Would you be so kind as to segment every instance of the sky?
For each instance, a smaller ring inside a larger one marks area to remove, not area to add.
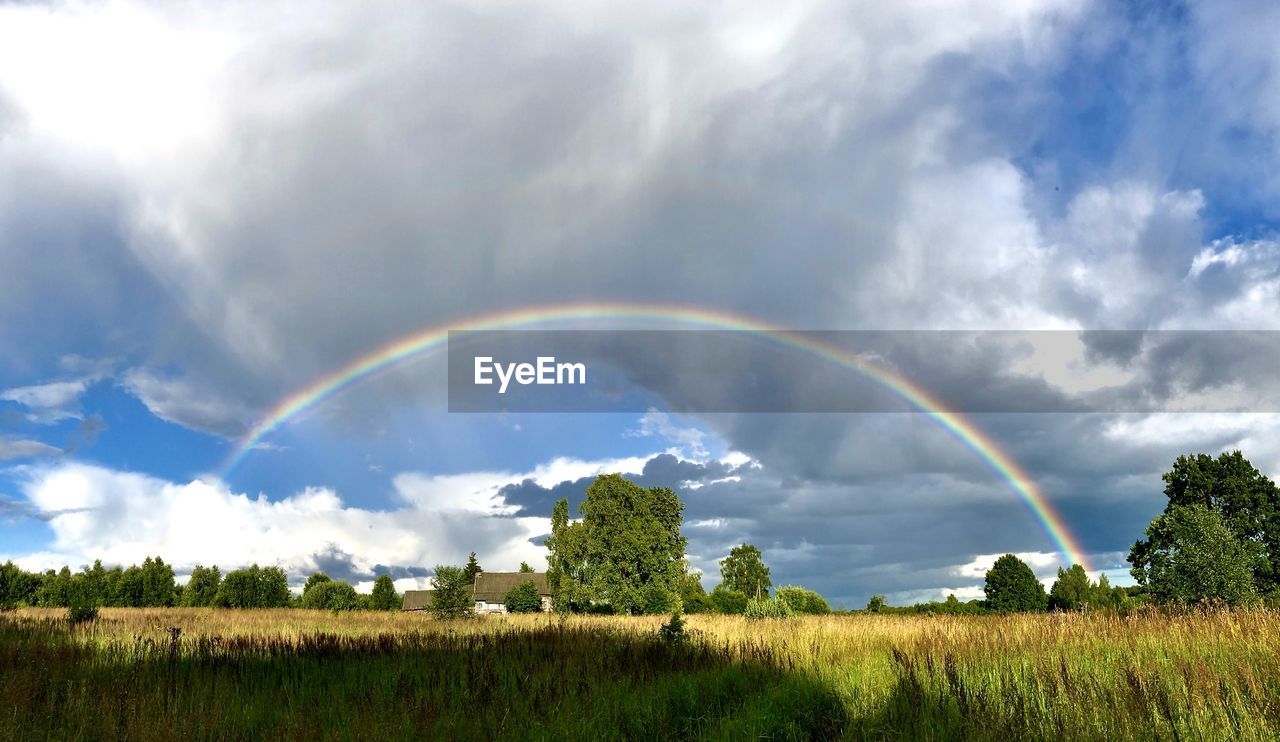
[[[401,589],[425,585],[435,564],[461,563],[474,550],[487,570],[543,565],[552,502],[564,496],[576,507],[593,475],[616,471],[682,493],[689,559],[713,588],[721,558],[742,541],[761,547],[776,584],[802,584],[852,608],[881,593],[894,602],[980,596],[983,571],[1003,552],[1019,553],[1045,579],[1068,559],[991,465],[926,414],[704,412],[671,403],[678,384],[699,370],[676,362],[665,379],[635,376],[645,408],[591,413],[449,413],[444,352],[425,354],[366,376],[268,431],[230,468],[241,442],[286,399],[371,351],[426,329],[549,303],[630,302],[699,308],[795,330],[1059,330],[1074,338],[1064,356],[1004,347],[942,360],[926,371],[952,388],[979,389],[1012,374],[1050,395],[1078,395],[1098,378],[1142,382],[1143,410],[977,412],[963,415],[1035,481],[1099,571],[1123,580],[1127,549],[1164,504],[1160,476],[1178,454],[1239,449],[1268,476],[1280,474],[1280,427],[1272,372],[1218,350],[1171,364],[1164,334],[1135,351],[1084,331],[1280,330],[1280,48],[1271,41],[1280,8],[1268,2],[966,2],[618,3],[25,3],[0,5],[0,556],[30,569],[135,562],[158,553],[185,575],[196,564],[280,564],[297,583],[317,569],[364,586],[389,571]],[[1226,411],[1197,411],[1197,399],[1267,386]],[[620,330],[635,323],[583,318],[546,323],[552,329]],[[752,395],[750,374],[729,369],[716,381],[727,397]],[[645,329],[687,329],[661,316],[638,323]]]

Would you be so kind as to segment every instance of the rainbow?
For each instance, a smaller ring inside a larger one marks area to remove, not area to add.
[[[705,328],[745,332],[805,352],[854,371],[879,384],[937,422],[982,459],[1004,480],[1025,504],[1066,559],[1091,571],[1085,552],[1064,521],[1029,475],[983,431],[958,413],[950,410],[924,389],[898,374],[873,364],[859,355],[751,318],[705,308],[641,303],[586,302],[538,306],[494,312],[431,327],[391,342],[342,366],[282,400],[243,437],[221,468],[220,476],[224,478],[274,430],[331,396],[395,364],[421,357],[444,347],[451,332],[472,332],[519,329],[536,325],[577,321],[622,320],[664,321]]]

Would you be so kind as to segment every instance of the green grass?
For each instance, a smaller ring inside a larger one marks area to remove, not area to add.
[[[443,623],[412,614],[184,609],[106,609],[96,622],[73,628],[55,612],[28,610],[0,616],[0,739],[318,738],[697,739],[1276,739],[1280,734],[1280,614],[1263,610],[1185,614],[942,617],[862,615],[751,622],[729,617],[688,617],[692,640],[668,644],[657,637],[658,619],[514,617]]]

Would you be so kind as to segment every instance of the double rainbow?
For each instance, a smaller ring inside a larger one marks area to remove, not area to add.
[[[637,303],[588,302],[539,306],[495,312],[431,327],[394,341],[352,361],[282,400],[243,437],[220,470],[224,478],[274,430],[327,398],[395,364],[420,357],[445,347],[450,331],[469,332],[517,329],[537,325],[578,321],[621,320],[664,321],[704,328],[745,332],[818,357],[851,370],[879,384],[936,421],[987,463],[1019,496],[1066,559],[1090,569],[1086,553],[1061,517],[1032,479],[998,444],[962,415],[948,409],[927,391],[890,370],[874,365],[856,354],[751,318],[699,307]]]

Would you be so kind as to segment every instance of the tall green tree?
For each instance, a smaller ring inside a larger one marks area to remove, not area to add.
[[[533,573],[534,569],[526,562],[522,561],[519,567],[519,573]]]
[[[683,505],[674,491],[664,487],[643,488],[617,474],[600,475],[588,489],[579,510],[582,517],[578,522],[569,522],[567,500],[558,501],[552,515],[552,534],[547,543],[549,575],[558,607],[571,610],[607,606],[620,613],[642,613],[660,589],[675,597],[683,570],[684,550],[687,542],[681,531]]]
[[[397,592],[390,576],[382,573],[375,581],[371,594],[369,603],[372,610],[398,610],[401,605],[400,597]]]
[[[725,559],[720,562],[722,582],[727,588],[739,591],[750,597],[767,596],[771,586],[770,570],[763,562],[760,550],[754,545],[745,543],[733,548]]]
[[[278,608],[287,606],[289,602],[289,593],[286,576],[282,570],[276,567],[260,567],[256,563],[249,568],[234,570],[226,574],[215,596],[214,605],[233,608]]]
[[[146,558],[139,572],[141,596],[138,605],[152,607],[161,607],[172,606],[176,604],[179,593],[172,567],[164,562],[160,556]]]
[[[1058,568],[1057,577],[1049,592],[1049,608],[1056,610],[1076,610],[1082,608],[1091,603],[1094,596],[1093,587],[1082,565],[1074,564],[1068,569]]]
[[[476,553],[472,551],[464,568],[465,578],[470,585],[474,585],[475,579],[483,570],[477,559]]]
[[[1029,566],[1012,554],[1005,554],[999,558],[985,576],[985,591],[987,608],[999,612],[1024,612],[1043,611],[1047,609],[1048,597],[1043,586]]]
[[[182,591],[182,604],[191,607],[204,607],[212,604],[221,581],[221,574],[217,566],[205,567],[198,565],[193,568],[190,578]]]
[[[1218,513],[1200,503],[1175,507],[1153,520],[1146,532],[1149,543],[1162,545],[1145,550],[1142,565],[1133,567],[1133,574],[1157,602],[1189,604],[1205,600],[1216,600],[1235,605],[1252,600],[1255,595],[1254,578],[1255,559],[1248,549],[1236,538]]]
[[[1194,505],[1202,506],[1218,515],[1222,523],[1239,545],[1249,565],[1253,586],[1261,593],[1280,592],[1280,490],[1273,481],[1263,475],[1238,450],[1215,457],[1204,454],[1180,456],[1162,477],[1165,484],[1164,493],[1168,499],[1164,513],[1169,516],[1175,508]],[[1160,527],[1148,530],[1146,537],[1134,543],[1128,558],[1135,578],[1150,572],[1155,558],[1173,548],[1172,531]]]
[[[437,565],[432,580],[432,584],[435,591],[433,598],[432,611],[437,618],[449,619],[470,616],[473,611],[473,582],[469,582],[464,567]]]

